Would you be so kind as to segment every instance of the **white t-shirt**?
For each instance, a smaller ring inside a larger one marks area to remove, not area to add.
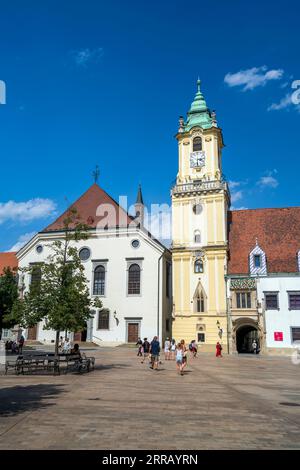
[[[183,353],[182,349],[177,349],[176,356],[176,360],[178,361],[182,361],[183,357]]]

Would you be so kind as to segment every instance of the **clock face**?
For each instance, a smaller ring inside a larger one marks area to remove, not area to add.
[[[192,152],[190,155],[190,167],[192,168],[196,168],[203,167],[205,164],[205,152],[203,151],[195,151],[197,152]]]

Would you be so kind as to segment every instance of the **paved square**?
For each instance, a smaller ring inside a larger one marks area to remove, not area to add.
[[[288,357],[232,356],[217,359],[213,355],[203,354],[196,359],[189,359],[187,371],[184,377],[176,375],[174,362],[163,362],[159,371],[153,371],[136,356],[136,351],[131,348],[121,348],[101,349],[94,353],[97,358],[95,371],[85,375],[40,376],[0,376],[0,449],[239,449],[300,448],[300,366],[293,365]]]

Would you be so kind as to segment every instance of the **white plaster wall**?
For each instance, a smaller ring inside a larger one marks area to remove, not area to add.
[[[140,336],[151,338],[158,333],[157,329],[158,321],[158,260],[163,252],[163,248],[140,231],[131,229],[131,231],[119,231],[119,236],[111,232],[102,232],[97,235],[93,232],[90,239],[74,243],[77,248],[88,247],[91,251],[91,258],[83,263],[91,294],[93,285],[93,260],[107,260],[106,285],[105,296],[101,297],[104,307],[110,309],[110,324],[109,330],[97,330],[98,316],[97,310],[93,324],[93,340],[98,343],[105,342],[126,342],[126,318],[140,318],[141,324]],[[38,234],[18,255],[20,268],[27,266],[32,263],[45,261],[52,252],[50,246],[53,241],[53,235]],[[127,296],[127,268],[128,264],[126,258],[142,258],[141,287],[141,296]],[[165,305],[169,305],[165,298],[163,260],[160,262],[160,302],[159,337],[162,333],[162,327],[165,323]],[[42,329],[44,324],[38,324],[38,340],[48,342],[55,338],[55,332]],[[130,243],[134,239],[139,239],[140,243],[139,248],[133,248]],[[36,245],[43,245],[43,251],[40,255],[36,251]],[[26,289],[30,282],[30,276],[26,273],[25,280]],[[114,318],[114,311],[119,321],[119,325]]]
[[[281,275],[283,276],[270,277],[272,276],[259,278],[258,283],[258,301],[264,303],[264,292],[278,291],[279,301],[279,310],[265,310],[266,332],[267,332],[266,339],[267,347],[278,348],[287,348],[292,347],[291,327],[300,327],[300,310],[289,310],[288,291],[300,291],[300,276],[287,276]],[[283,332],[283,341],[274,341],[274,332]]]

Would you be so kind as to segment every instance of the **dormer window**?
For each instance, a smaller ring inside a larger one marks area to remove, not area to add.
[[[200,137],[195,137],[193,140],[193,152],[201,151],[202,149],[202,138]]]
[[[260,268],[261,266],[261,255],[254,255],[254,264],[255,268]]]
[[[256,245],[250,253],[249,256],[249,271],[251,275],[265,275],[267,274],[267,270],[266,255],[265,253],[258,244],[257,240]]]

